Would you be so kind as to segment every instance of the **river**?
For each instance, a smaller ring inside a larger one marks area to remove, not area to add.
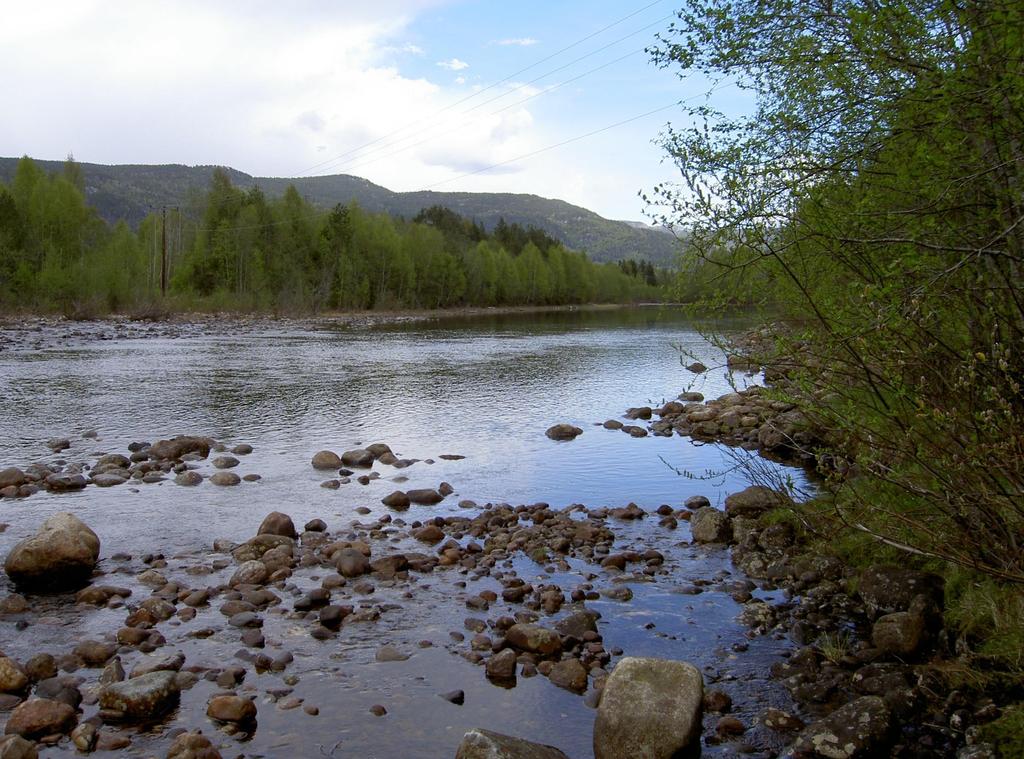
[[[463,499],[484,503],[621,506],[631,502],[652,513],[662,503],[678,509],[689,495],[706,495],[714,505],[748,484],[739,452],[678,437],[633,437],[595,425],[638,405],[657,406],[688,389],[717,397],[739,379],[718,368],[697,377],[682,367],[694,357],[710,367],[724,366],[724,358],[680,311],[654,308],[351,322],[208,322],[172,326],[100,323],[0,330],[0,467],[43,461],[91,462],[99,452],[125,452],[129,443],[191,433],[255,447],[235,471],[263,478],[234,488],[180,488],[171,481],[0,501],[0,555],[56,510],[73,511],[102,537],[101,569],[117,576],[106,581],[149,592],[132,581],[144,553],[163,553],[169,560],[168,575],[207,559],[214,538],[244,542],[271,510],[287,512],[299,526],[318,516],[334,532],[389,512],[379,500],[392,490],[452,484],[456,493],[436,507],[412,506],[404,521],[471,512],[456,505]],[[294,652],[292,694],[319,708],[319,716],[274,707],[283,673],[252,674],[245,682],[259,697],[259,727],[226,755],[271,756],[450,757],[468,727],[483,727],[558,746],[572,757],[589,757],[593,712],[581,697],[551,685],[545,677],[521,678],[514,689],[493,687],[450,636],[472,612],[464,607],[465,590],[437,571],[406,586],[379,584],[372,602],[395,605],[376,623],[346,628],[335,641],[314,641],[297,621],[281,618],[266,622],[267,648]],[[727,686],[748,724],[765,705],[788,705],[786,692],[767,678],[767,667],[789,644],[766,637],[748,641],[735,618],[740,608],[723,588],[711,584],[698,596],[672,592],[700,578],[717,582],[732,570],[725,550],[690,546],[685,522],[675,531],[664,530],[653,513],[642,521],[612,524],[619,544],[655,547],[666,555],[667,574],[633,586],[633,601],[593,600],[606,647],[620,647],[628,654],[690,660]],[[36,616],[25,630],[16,631],[13,618],[0,618],[0,649],[18,659],[42,650],[65,652],[79,639],[116,629],[125,611],[76,607],[60,599],[31,599]],[[344,450],[381,440],[418,464],[399,470],[377,464],[380,479],[326,490],[309,460],[318,449]],[[133,736],[132,754],[149,755],[166,749],[169,729],[197,725],[229,747],[237,740],[219,733],[203,714],[213,683],[200,680],[168,719]],[[187,630],[220,617],[212,607],[166,637],[193,665],[222,666],[239,645],[225,630],[207,639],[188,637]],[[572,571],[551,573],[521,556],[514,563],[520,574],[573,588],[592,567],[570,561]],[[380,643],[392,643],[413,655],[405,662],[376,663],[373,655]],[[585,429],[575,441],[555,443],[543,430],[562,421]],[[774,739],[753,727],[744,740],[769,749]],[[68,437],[72,448],[53,455],[44,442],[53,437]],[[437,695],[457,688],[465,690],[465,705],[455,706]],[[313,587],[317,575],[296,575],[294,585]],[[193,588],[216,583],[216,576],[191,578]],[[470,586],[501,588],[489,577],[470,582]],[[110,559],[121,552],[133,556],[126,568]],[[374,703],[387,707],[383,718],[368,713]],[[705,755],[734,751],[711,745]],[[66,741],[43,755],[70,750]],[[394,544],[410,545],[396,530]]]

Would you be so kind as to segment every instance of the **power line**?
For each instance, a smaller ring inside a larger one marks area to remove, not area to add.
[[[670,14],[571,61],[547,72],[506,92],[501,93],[463,111],[459,115],[465,115],[538,82],[547,77],[571,67],[577,63],[607,50],[614,46],[651,28],[660,25],[673,16]],[[343,161],[339,165],[336,159],[325,163],[334,165],[316,172],[315,175],[320,176],[330,173],[350,172],[352,163],[357,162],[359,166],[365,165],[363,159],[372,155],[389,149],[417,136],[415,133],[386,143],[375,148],[362,155],[358,155]],[[580,79],[583,75],[546,90],[551,91],[570,82]],[[607,64],[591,70],[584,75],[595,72],[606,67]],[[439,122],[426,128],[432,129],[442,124]],[[475,122],[471,121],[460,124],[458,128]],[[427,118],[427,122],[432,121],[438,114]],[[624,56],[614,62],[620,61],[630,56]],[[506,109],[500,109],[494,113],[499,113]],[[447,132],[443,132],[435,136],[442,136]],[[544,94],[544,90],[537,95]],[[415,144],[424,144],[422,141]]]
[[[519,161],[528,159],[550,151],[608,131],[701,98],[705,98],[720,90],[735,86],[735,82],[716,84],[706,91],[613,123],[512,158],[440,181],[422,188],[420,191],[428,191],[457,180],[476,175]],[[314,212],[276,221],[253,225],[206,227],[196,228],[196,232],[216,230],[227,231],[258,229],[289,224],[299,220],[316,218],[324,215],[324,209]]]
[[[427,119],[431,119],[496,87],[568,51],[618,25],[665,1],[666,0],[656,0],[648,4],[555,52],[513,73],[476,91],[437,111]],[[420,125],[423,121],[418,121],[407,124],[396,130],[333,157],[320,162],[304,170],[299,176],[304,176],[320,168],[380,142],[388,139],[409,129]]]
[[[345,167],[343,172],[348,173],[408,151],[419,146],[445,136],[456,130],[477,122],[490,116],[494,116],[554,91],[596,72],[634,56],[643,51],[631,51],[625,55],[582,73],[577,76],[554,85],[534,94],[498,109],[490,113],[481,115],[463,122],[446,131],[437,133],[394,151],[389,152],[366,161],[362,161]]]

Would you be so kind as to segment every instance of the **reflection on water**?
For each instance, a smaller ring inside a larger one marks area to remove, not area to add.
[[[74,510],[102,536],[104,558],[119,552],[199,555],[217,537],[245,540],[270,510],[285,510],[299,524],[320,516],[336,531],[357,517],[356,506],[383,513],[380,498],[393,490],[452,483],[458,494],[429,509],[414,507],[406,520],[459,511],[457,501],[606,505],[636,503],[649,510],[701,493],[717,502],[747,482],[724,451],[678,438],[639,438],[593,426],[635,405],[658,405],[691,387],[713,397],[731,389],[724,369],[696,378],[681,366],[679,346],[709,366],[723,366],[723,358],[679,312],[649,309],[490,317],[314,329],[286,323],[259,331],[229,323],[173,339],[87,341],[45,349],[0,352],[0,467],[55,460],[43,441],[67,435],[74,445],[60,456],[70,462],[89,462],[96,451],[124,451],[130,441],[198,433],[256,447],[236,471],[263,475],[262,481],[230,489],[178,487],[168,482],[0,502],[1,520],[11,525],[0,537],[0,553],[31,532],[53,510]],[[358,756],[451,756],[464,729],[479,725],[557,744],[574,756],[588,756],[592,714],[580,699],[537,677],[508,692],[487,684],[480,669],[441,648],[423,650],[400,667],[371,661],[382,630],[411,646],[422,638],[443,642],[467,614],[448,584],[432,575],[416,581],[415,602],[383,588],[375,601],[392,598],[402,608],[391,623],[352,637],[329,657],[299,629],[294,670],[304,678],[299,692],[329,713],[297,734],[295,715],[261,707],[261,725],[251,750],[279,756],[282,736],[291,736],[293,755],[328,754],[335,741]],[[717,641],[742,634],[732,621],[737,609],[725,593],[708,593],[695,600],[673,594],[662,583],[637,589],[633,603],[597,602],[605,638],[633,653],[687,658],[710,668],[720,664]],[[325,477],[308,465],[313,452],[384,440],[401,456],[435,460],[399,470],[377,464],[381,479],[364,486],[354,482],[334,491],[317,487]],[[727,569],[726,557],[672,544],[688,538],[684,528],[669,536],[650,519],[630,527],[632,544],[645,543],[665,551],[681,582],[695,573]],[[101,615],[76,614],[25,644],[33,647],[104,629]],[[584,435],[569,443],[553,443],[543,435],[548,425],[566,421],[584,428]],[[180,719],[186,724],[203,724],[204,683],[184,702]],[[435,694],[458,687],[467,691],[466,706],[455,708]],[[388,723],[367,716],[367,706],[388,700]],[[188,660],[211,655],[202,642],[191,641]],[[677,471],[718,473],[709,480],[681,477]],[[83,439],[82,430],[98,429],[99,440]],[[462,461],[441,461],[440,454],[462,454]]]

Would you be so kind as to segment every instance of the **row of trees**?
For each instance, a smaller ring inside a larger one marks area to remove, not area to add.
[[[659,299],[659,277],[589,261],[583,253],[569,251],[541,230],[500,222],[493,232],[442,207],[425,209],[412,222],[363,211],[353,204],[325,212],[312,206],[291,186],[280,199],[267,198],[259,188],[235,188],[224,171],[216,171],[203,201],[186,213],[150,214],[135,232],[122,224],[109,228],[87,204],[79,166],[69,159],[61,175],[48,176],[27,157],[20,162],[10,188],[0,184],[0,308],[100,312],[143,308],[159,302],[166,307],[248,309],[302,312],[345,309],[440,308],[457,306],[540,305]],[[166,272],[162,270],[163,250],[168,250]],[[166,277],[169,301],[161,296]]]

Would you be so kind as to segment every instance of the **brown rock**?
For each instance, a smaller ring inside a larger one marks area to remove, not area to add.
[[[74,708],[63,702],[37,698],[33,698],[16,707],[8,720],[5,730],[6,734],[16,734],[28,739],[37,739],[49,735],[69,733],[78,722]]]
[[[206,715],[221,722],[246,723],[254,721],[257,715],[257,707],[250,699],[234,695],[214,696],[208,703]]]
[[[288,515],[275,511],[267,515],[262,522],[256,534],[268,534],[288,537],[294,540],[298,537],[293,521]]]
[[[5,569],[8,575],[16,584],[46,591],[66,589],[83,584],[90,577],[99,555],[100,541],[96,534],[75,516],[66,512],[60,512],[46,520],[35,535],[16,544],[5,561]]]

